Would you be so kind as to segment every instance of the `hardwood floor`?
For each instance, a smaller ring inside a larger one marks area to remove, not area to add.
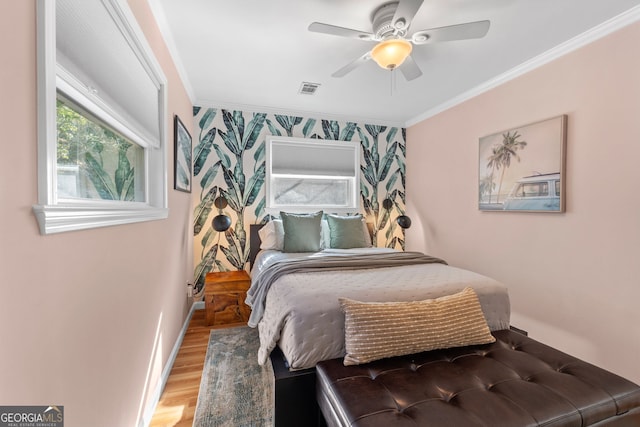
[[[184,338],[164,389],[150,423],[150,427],[191,427],[196,407],[202,372],[211,329],[217,329],[221,326],[207,326],[205,320],[205,310],[195,310],[187,328]]]

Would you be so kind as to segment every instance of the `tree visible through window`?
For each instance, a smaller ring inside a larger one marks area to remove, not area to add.
[[[57,187],[59,199],[96,199],[126,201],[144,201],[144,190],[142,174],[144,163],[144,148],[129,141],[124,137],[103,125],[96,119],[65,100],[57,99]]]

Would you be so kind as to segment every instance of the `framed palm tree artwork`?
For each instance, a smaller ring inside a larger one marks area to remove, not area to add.
[[[187,129],[176,114],[174,117],[174,189],[190,193],[191,192],[192,172],[192,139]]]
[[[565,212],[565,160],[567,115],[559,116],[485,136],[479,139],[479,158],[478,193],[479,207],[480,211],[553,212]]]

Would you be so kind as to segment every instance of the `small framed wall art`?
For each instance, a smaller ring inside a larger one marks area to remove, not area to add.
[[[190,193],[192,182],[192,138],[188,131],[177,115],[174,115],[174,189]]]
[[[565,212],[565,163],[567,115],[561,115],[556,117],[485,136],[479,139],[479,169],[478,179],[479,210],[484,211],[553,212]]]

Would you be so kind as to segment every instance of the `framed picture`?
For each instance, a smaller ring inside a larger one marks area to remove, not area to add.
[[[479,179],[478,183],[479,207],[480,211],[565,212],[565,159],[567,115],[561,116],[495,133],[479,139]]]
[[[177,115],[174,115],[174,189],[190,193],[192,182],[192,138],[186,128]]]

